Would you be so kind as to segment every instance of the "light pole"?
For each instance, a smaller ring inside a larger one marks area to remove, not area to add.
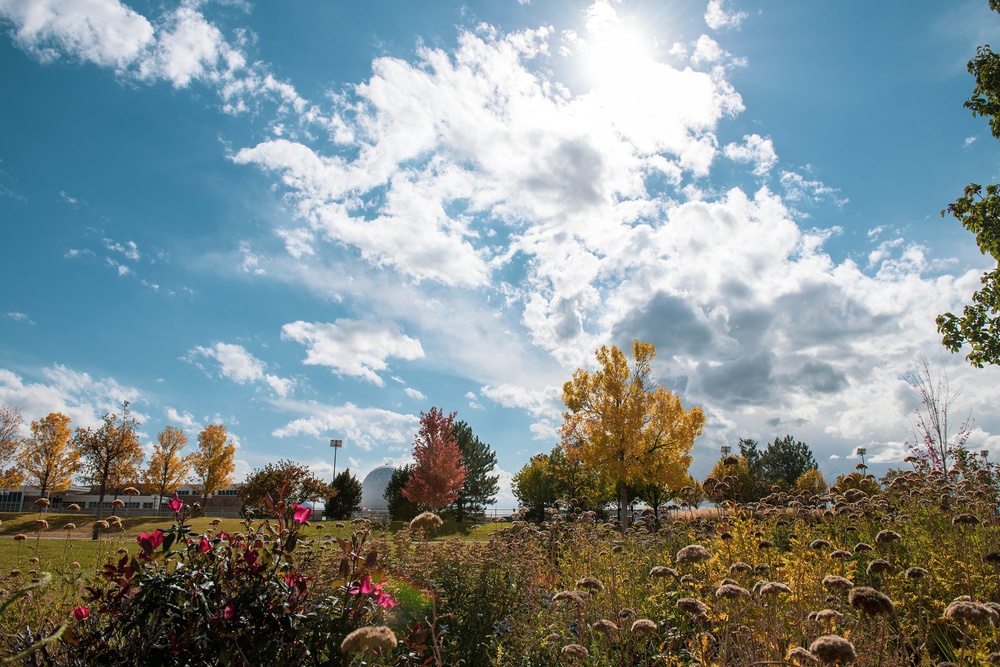
[[[333,478],[334,482],[336,478],[336,468],[337,452],[343,445],[343,441],[340,439],[330,439],[330,445],[334,450],[334,457]]]
[[[728,457],[731,451],[731,446],[727,445],[722,445],[720,448],[721,453],[722,457]]]
[[[979,453],[984,462],[988,459],[989,454],[989,450],[984,449],[979,452]]]
[[[862,459],[862,466],[864,466],[865,462],[864,458],[866,453],[866,448],[862,447],[860,447],[856,449],[856,455],[859,455]]]

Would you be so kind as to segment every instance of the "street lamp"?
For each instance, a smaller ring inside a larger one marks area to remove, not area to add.
[[[988,450],[982,449],[979,453],[979,454],[984,461],[988,458],[989,454]]]
[[[856,449],[856,455],[860,456],[862,459],[862,465],[866,465],[865,464],[864,458],[866,453],[866,448],[862,447],[860,447]]]
[[[722,457],[725,457],[729,455],[731,451],[731,447],[727,445],[722,445],[720,448],[721,453]]]
[[[337,452],[343,445],[343,441],[340,439],[330,439],[330,445],[334,450],[334,457],[333,478],[335,482],[336,476],[336,468]]]

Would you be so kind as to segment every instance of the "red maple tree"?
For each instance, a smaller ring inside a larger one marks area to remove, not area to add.
[[[461,453],[453,432],[453,424],[456,412],[447,416],[435,406],[427,413],[421,413],[421,427],[415,438],[413,453],[416,462],[408,481],[402,491],[403,496],[412,502],[436,512],[454,502],[463,486],[467,472],[461,462]]]

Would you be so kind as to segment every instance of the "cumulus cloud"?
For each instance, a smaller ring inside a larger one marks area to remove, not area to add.
[[[135,410],[145,397],[137,389],[120,383],[112,377],[94,378],[88,373],[75,370],[65,365],[56,364],[41,370],[38,377],[29,379],[8,369],[0,368],[0,403],[19,408],[27,422],[40,419],[52,412],[60,412],[71,418],[73,427],[96,428],[102,423],[101,416],[105,413],[119,413],[123,400],[132,404],[133,414],[142,421],[144,416]]]
[[[218,342],[209,347],[197,346],[188,353],[187,360],[193,360],[199,357],[212,359],[217,362],[219,375],[240,384],[257,383],[264,383],[277,395],[283,397],[288,395],[294,386],[293,380],[266,373],[267,365],[261,360],[257,358],[240,345]]]
[[[766,176],[777,163],[778,159],[772,141],[769,137],[765,138],[757,134],[744,135],[742,144],[733,143],[727,144],[723,150],[726,157],[737,162],[753,164],[753,173],[758,176]]]
[[[427,399],[426,395],[421,392],[420,391],[410,387],[404,388],[404,393],[410,397],[416,400],[421,401],[426,401]]]
[[[358,407],[350,402],[335,406],[312,402],[278,401],[277,406],[293,414],[298,413],[302,416],[273,431],[272,435],[279,438],[306,436],[319,439],[334,437],[343,439],[353,447],[358,447],[364,451],[380,450],[401,451],[408,449],[419,426],[419,417],[382,409]]]
[[[706,24],[714,30],[718,30],[726,28],[738,28],[743,21],[747,18],[747,13],[742,11],[727,11],[725,7],[725,0],[709,0],[704,17]]]
[[[377,372],[390,368],[387,361],[389,357],[411,360],[423,357],[424,353],[419,341],[404,334],[394,322],[373,322],[339,319],[332,323],[314,323],[299,321],[286,324],[282,329],[282,338],[307,345],[307,352],[304,364],[330,367],[335,373],[356,376],[382,387],[384,382]]]

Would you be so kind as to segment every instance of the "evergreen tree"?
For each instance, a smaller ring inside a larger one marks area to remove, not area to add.
[[[791,435],[787,435],[782,438],[776,438],[760,456],[760,463],[764,478],[771,484],[778,484],[787,490],[794,488],[797,480],[808,470],[814,470],[818,467],[810,448],[804,442],[796,441]]]
[[[361,507],[362,493],[362,483],[351,473],[349,468],[336,476],[332,484],[335,494],[327,500],[324,513],[328,519],[337,520],[349,519]]]
[[[453,432],[461,454],[461,460],[466,472],[464,484],[454,504],[455,519],[460,522],[465,520],[468,514],[480,514],[487,505],[495,503],[495,496],[499,489],[498,475],[490,475],[497,463],[496,454],[489,446],[474,435],[470,426],[464,420],[454,423]]]
[[[404,496],[402,492],[408,481],[413,469],[413,465],[405,465],[394,470],[384,492],[384,497],[387,501],[390,518],[395,521],[408,521],[416,517],[420,512],[419,507]]]

